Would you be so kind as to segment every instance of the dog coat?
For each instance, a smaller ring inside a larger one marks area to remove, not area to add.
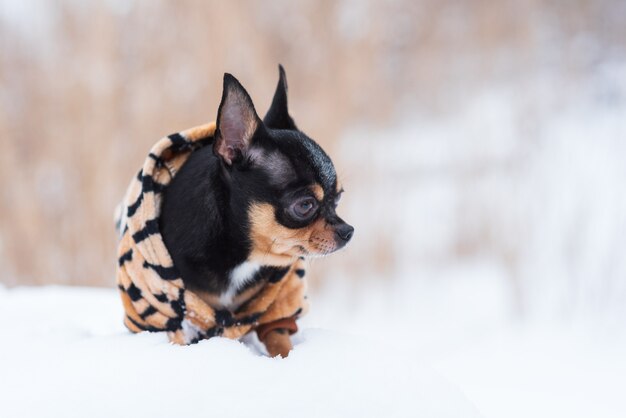
[[[213,308],[191,291],[186,289],[166,247],[159,229],[160,208],[164,190],[193,152],[212,143],[216,127],[214,122],[162,138],[153,146],[140,171],[130,184],[123,202],[118,208],[116,219],[117,228],[121,235],[118,250],[117,282],[125,312],[124,324],[131,332],[152,331],[166,331],[170,341],[177,344],[187,344],[218,335],[230,338],[238,338],[255,329],[262,340],[266,333],[276,328],[283,328],[292,333],[297,330],[295,319],[304,314],[308,307],[305,298],[304,261],[299,259],[287,269],[285,275],[270,278],[260,291],[235,311]]]

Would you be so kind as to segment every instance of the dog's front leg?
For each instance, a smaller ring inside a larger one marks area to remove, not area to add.
[[[271,357],[275,357],[279,355],[284,358],[288,356],[290,351],[293,347],[291,341],[289,330],[282,328],[278,328],[272,330],[264,335],[264,339],[262,341]]]
[[[259,339],[265,346],[270,356],[275,357],[279,355],[286,358],[293,347],[291,340],[290,335],[297,332],[298,328],[294,317],[290,318],[286,318],[261,325],[256,329],[257,335]]]

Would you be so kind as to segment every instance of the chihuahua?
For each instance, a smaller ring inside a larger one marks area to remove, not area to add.
[[[235,311],[276,274],[292,264],[299,258],[324,256],[344,247],[353,235],[354,229],[337,215],[336,210],[342,193],[332,161],[319,145],[298,129],[288,111],[286,74],[279,65],[279,81],[269,110],[262,121],[258,116],[250,96],[236,78],[225,73],[222,98],[218,111],[213,147],[207,146],[192,154],[165,191],[160,220],[160,229],[167,247],[186,287],[195,292],[213,308]],[[289,332],[277,327],[261,339],[271,356],[286,356],[292,348]]]

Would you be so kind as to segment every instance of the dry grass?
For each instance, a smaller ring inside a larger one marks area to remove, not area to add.
[[[574,50],[555,57],[543,56],[547,37],[557,42],[591,30],[604,45],[613,45],[626,37],[625,25],[612,17],[610,3],[596,2],[501,2],[411,1],[376,2],[282,1],[193,2],[138,1],[125,8],[124,2],[59,2],[19,7],[18,19],[7,1],[0,22],[0,260],[0,281],[8,285],[57,283],[83,285],[110,285],[113,281],[115,239],[111,212],[151,144],[161,136],[214,119],[219,99],[223,72],[233,72],[249,90],[261,114],[267,108],[277,77],[276,63],[283,62],[289,74],[291,110],[300,126],[332,152],[345,128],[362,122],[383,127],[410,108],[443,113],[487,80],[517,80],[539,63],[552,59],[570,75],[583,70]],[[385,272],[391,260],[383,240],[372,253],[358,256],[374,260],[368,268]],[[351,167],[351,182],[359,182],[359,167]],[[331,268],[345,268],[339,258]]]

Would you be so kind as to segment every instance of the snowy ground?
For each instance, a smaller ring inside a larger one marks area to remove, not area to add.
[[[169,417],[173,416],[268,417],[282,416],[327,417],[370,416],[479,417],[473,405],[452,385],[422,363],[419,358],[393,339],[378,341],[331,330],[308,329],[298,336],[296,348],[288,359],[271,359],[260,354],[253,340],[243,343],[218,338],[187,347],[170,346],[160,334],[129,335],[120,324],[120,306],[114,291],[55,287],[43,288],[23,288],[0,293],[0,323],[4,331],[0,355],[0,417]]]
[[[460,388],[486,418],[626,417],[626,332],[624,317],[611,313],[594,315],[588,312],[581,316],[560,318],[545,316],[522,321],[513,311],[510,302],[510,282],[505,274],[488,263],[473,263],[444,271],[417,271],[411,276],[393,281],[391,285],[378,281],[361,283],[359,292],[336,280],[316,297],[321,299],[316,311],[306,320],[316,326],[349,329],[360,334],[374,328],[378,339],[392,341],[412,351],[423,361]],[[347,302],[352,307],[341,314],[335,314]],[[423,280],[424,275],[437,278],[429,284]]]
[[[623,390],[626,384],[626,338],[608,326],[601,330],[588,325],[537,325],[513,323],[503,313],[502,293],[507,293],[496,272],[477,267],[464,269],[463,281],[453,271],[434,286],[407,282],[389,286],[364,281],[356,291],[346,282],[331,282],[314,294],[311,314],[305,319],[293,353],[287,360],[263,357],[255,341],[237,342],[218,338],[187,347],[169,346],[161,334],[128,335],[120,324],[121,308],[114,290],[59,287],[0,289],[0,324],[4,332],[0,349],[0,403],[3,417],[62,417],[161,416],[333,416],[508,417],[624,417],[626,412]]]

